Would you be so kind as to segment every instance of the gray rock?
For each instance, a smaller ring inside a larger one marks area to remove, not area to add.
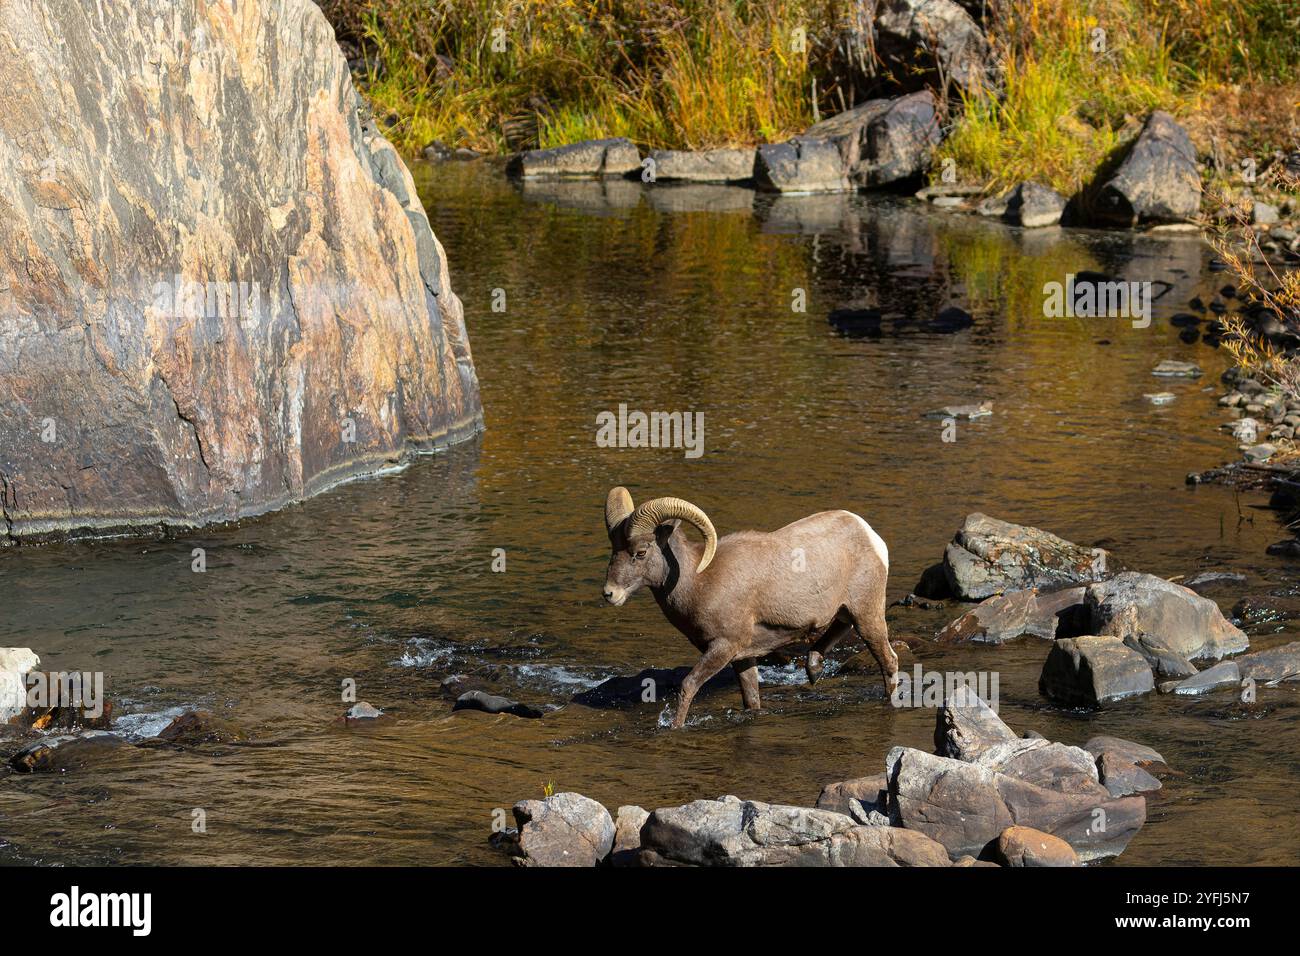
[[[1195,150],[1185,130],[1166,112],[1156,110],[1150,116],[1113,177],[1102,186],[1097,203],[1097,211],[1102,220],[1112,225],[1131,227],[1139,223],[1184,221],[1193,219],[1200,212],[1201,182],[1197,167]]]
[[[1014,591],[990,597],[949,624],[936,634],[935,642],[947,644],[978,643],[1000,644],[1027,634],[1049,640],[1055,638],[1062,619],[1082,609],[1084,589],[1080,586],[1043,592],[1033,588]]]
[[[1055,641],[1045,663],[1039,682],[1040,693],[1056,702],[1069,706],[1096,707],[1103,703],[1149,692],[1155,688],[1152,673],[1143,656],[1125,645],[1120,638],[1105,636],[1083,636],[1076,638],[1063,638]]]
[[[1200,377],[1203,373],[1202,369],[1193,363],[1173,360],[1162,360],[1152,371],[1153,375],[1164,377]]]
[[[1003,831],[999,836],[993,852],[993,859],[1004,867],[1072,867],[1080,865],[1078,857],[1071,845],[1055,836],[1024,826],[1012,826]]]
[[[944,849],[922,833],[883,826],[862,826],[844,814],[809,808],[775,805],[726,797],[719,800],[699,800],[681,807],[654,810],[641,831],[643,857],[650,863],[701,866],[947,866],[951,863]]]
[[[846,814],[860,823],[867,823],[871,812],[881,813],[885,811],[888,782],[883,773],[829,784],[823,788],[815,804],[817,809]]]
[[[1070,794],[1092,793],[1098,795],[1101,791],[1096,761],[1087,750],[1038,738],[1022,738],[992,746],[967,761],[1016,779],[1047,789]]]
[[[641,168],[641,158],[635,145],[625,138],[607,138],[586,141],[562,146],[523,152],[512,157],[506,168],[507,174],[518,178],[617,177],[639,172]]]
[[[1300,680],[1300,641],[1282,646],[1249,654],[1236,659],[1241,676],[1258,681],[1273,682],[1293,681]]]
[[[518,852],[524,865],[579,867],[595,866],[603,861],[613,849],[616,832],[614,821],[604,806],[580,794],[567,792],[553,795],[542,800],[525,800],[514,805],[513,810],[519,833]]]
[[[692,670],[688,665],[673,669],[659,668],[647,668],[635,675],[609,678],[595,687],[575,694],[572,698],[573,703],[596,708],[626,708],[644,705],[661,707],[667,698],[679,690],[683,679]],[[723,689],[734,689],[737,683],[732,668],[726,669],[705,683],[699,690],[699,695],[707,695]]]
[[[962,685],[945,697],[943,705],[937,710],[934,743],[938,755],[967,762],[974,762],[983,754],[1001,745],[1021,740],[1015,733],[977,693]]]
[[[833,142],[840,151],[842,167],[851,184],[865,188],[880,187],[915,178],[929,169],[934,148],[943,140],[934,96],[927,90],[896,98],[871,100],[810,127],[803,137]]]
[[[1157,676],[1169,678],[1184,678],[1193,676],[1198,673],[1197,668],[1190,661],[1168,648],[1161,640],[1150,634],[1125,634],[1124,644],[1142,655]]]
[[[1252,222],[1256,224],[1270,224],[1277,223],[1279,219],[1279,212],[1276,206],[1260,201],[1254,201],[1252,211]]]
[[[980,204],[978,211],[981,215],[1000,218],[1012,224],[1026,228],[1039,228],[1058,224],[1066,206],[1066,199],[1047,186],[1034,182],[1025,182],[1018,185],[1004,195],[991,198]]]
[[[1242,453],[1244,460],[1252,462],[1262,462],[1266,461],[1275,455],[1277,451],[1277,447],[1270,443],[1260,443],[1245,448]]]
[[[1241,675],[1237,664],[1232,661],[1222,661],[1193,676],[1175,683],[1168,691],[1181,696],[1197,696],[1226,687],[1240,687]]]
[[[978,513],[970,514],[946,550],[944,558],[945,571],[954,595],[963,600],[980,600],[1000,593],[1028,588],[1051,589],[1099,580],[1107,575],[1108,553],[1102,549],[1081,547],[1040,529],[1013,524]]]
[[[1125,571],[1110,580],[1089,585],[1084,596],[1089,630],[1095,634],[1127,638],[1131,636],[1151,638],[1169,651],[1190,661],[1206,658],[1217,659],[1246,650],[1249,645],[1246,635],[1224,618],[1216,603],[1184,587],[1154,576]]]
[[[784,193],[812,193],[845,191],[852,188],[847,176],[840,151],[836,144],[825,140],[797,138],[785,143],[763,145],[758,148],[755,166],[755,181],[759,188],[768,191]]]
[[[1252,443],[1256,440],[1258,433],[1258,421],[1252,417],[1248,417],[1239,419],[1227,426],[1230,430],[1233,437],[1239,442]]]
[[[1097,760],[1097,768],[1101,782],[1112,796],[1119,797],[1155,791],[1161,789],[1162,785],[1160,781],[1137,764],[1116,752],[1103,752]]]
[[[696,151],[656,150],[649,155],[654,162],[655,182],[732,183],[751,181],[754,177],[755,149],[712,149]]]
[[[641,840],[640,835],[641,829],[649,817],[649,812],[640,806],[632,805],[625,805],[618,808],[615,820],[615,837],[610,858],[611,864],[615,866],[634,866],[640,863]]]
[[[959,405],[950,405],[927,412],[924,417],[930,419],[944,419],[948,418],[972,420],[991,416],[993,412],[993,401],[985,401],[984,402]]]
[[[136,0],[88,9],[72,0],[50,0],[36,23],[30,7],[0,4],[0,34],[23,51],[6,59],[6,83],[15,92],[0,115],[0,231],[21,267],[4,266],[4,334],[0,336],[0,471],[6,478],[5,529],[11,537],[32,538],[231,521],[283,507],[388,463],[468,437],[481,428],[479,396],[460,302],[453,292],[446,263],[403,161],[373,125],[359,118],[360,101],[328,20],[310,0],[243,0],[234,20],[230,6],[187,0]],[[149,92],[145,63],[169,77]],[[58,423],[57,442],[41,441],[44,419]],[[355,424],[355,442],[339,438],[345,416]]]
[[[544,713],[537,708],[479,690],[472,690],[460,695],[453,706],[453,711],[470,710],[485,712],[491,714],[507,714],[524,718],[535,719],[542,717]]]
[[[353,705],[344,717],[349,720],[370,720],[377,719],[383,716],[383,712],[366,701],[362,701]]]
[[[39,667],[40,659],[30,648],[0,648],[0,724],[4,724],[24,713],[27,707],[27,696],[26,675]]]
[[[1089,739],[1083,748],[1100,760],[1104,756],[1109,755],[1122,761],[1136,764],[1140,766],[1165,765],[1166,761],[1161,754],[1148,746],[1112,736],[1099,735]]]

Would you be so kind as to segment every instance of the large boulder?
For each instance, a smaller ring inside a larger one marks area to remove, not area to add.
[[[0,113],[0,506],[4,540],[158,526],[186,527],[260,514],[480,430],[479,394],[460,302],[453,294],[445,258],[401,160],[363,111],[330,24],[312,0],[244,0],[238,4],[172,0],[87,4],[79,0],[0,4],[0,55],[5,65],[5,107]]]
[[[1122,162],[1101,188],[1097,202],[1097,215],[1108,224],[1127,227],[1146,222],[1170,222],[1191,220],[1200,212],[1202,186],[1196,162],[1196,152],[1186,131],[1165,111],[1155,111],[1149,117]]]
[[[765,191],[798,194],[846,191],[852,189],[839,147],[829,140],[798,137],[784,143],[761,145],[757,151],[754,172],[756,185]]]
[[[507,174],[521,179],[622,177],[641,169],[641,157],[635,145],[624,137],[584,141],[562,146],[523,152],[512,157],[506,167]]]
[[[942,131],[933,94],[926,90],[898,98],[871,100],[813,125],[804,133],[804,138],[831,141],[839,149],[845,173],[852,184],[862,188],[880,187],[916,178],[929,169],[934,149],[942,141]]]
[[[1001,85],[1001,69],[985,33],[965,9],[950,0],[856,0],[850,5],[844,26],[833,37],[832,59],[835,75],[846,79],[860,95],[869,95],[886,84],[911,91],[951,83],[959,92],[974,95],[995,90]]]
[[[5,723],[25,713],[27,706],[27,698],[26,675],[39,667],[40,658],[28,648],[0,648],[0,724]]]
[[[1172,653],[1189,661],[1204,658],[1217,659],[1246,650],[1249,645],[1247,636],[1224,617],[1216,603],[1189,589],[1152,575],[1124,571],[1110,580],[1090,585],[1083,596],[1087,618],[1086,628],[1089,633],[1136,640],[1144,645]]]
[[[950,861],[943,847],[920,832],[883,826],[862,826],[844,814],[824,810],[768,804],[725,797],[719,800],[698,800],[684,806],[654,810],[641,830],[643,863],[706,866],[948,866]]]
[[[992,518],[980,513],[971,513],[945,550],[944,568],[953,595],[964,600],[982,600],[999,593],[1029,588],[1051,589],[1101,580],[1107,575],[1109,556],[1104,549],[1081,547],[1045,531]]]
[[[979,643],[1000,644],[1027,634],[1049,640],[1055,638],[1064,618],[1068,620],[1083,608],[1084,588],[1079,586],[1043,592],[1036,589],[1017,590],[991,597],[950,623],[936,634],[935,642],[947,644]]]
[[[1039,688],[1043,695],[1065,706],[1096,707],[1103,703],[1149,692],[1155,688],[1151,669],[1141,655],[1127,646],[1117,637],[1089,635],[1076,638],[1063,638],[1054,642],[1040,675]]]
[[[577,867],[594,866],[602,862],[612,851],[616,834],[615,822],[603,805],[580,794],[565,791],[540,800],[524,800],[514,805],[513,812],[518,830],[518,859],[523,865]]]

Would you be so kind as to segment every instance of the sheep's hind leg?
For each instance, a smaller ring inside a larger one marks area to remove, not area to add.
[[[757,659],[752,657],[734,661],[732,665],[739,683],[745,708],[751,710],[761,708],[760,686],[757,663]]]
[[[824,655],[830,652],[834,647],[852,628],[851,622],[842,621],[837,618],[811,647],[807,656],[806,670],[810,684],[815,684],[824,671]]]

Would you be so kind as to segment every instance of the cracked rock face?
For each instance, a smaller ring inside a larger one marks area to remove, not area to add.
[[[403,164],[389,144],[362,121],[345,60],[324,17],[311,0],[134,0],[130,3],[86,3],[81,0],[13,0],[0,7],[0,55],[7,66],[0,111],[0,495],[6,540],[163,525],[186,527],[262,513],[479,430],[482,410],[460,303],[451,288],[446,261]]]

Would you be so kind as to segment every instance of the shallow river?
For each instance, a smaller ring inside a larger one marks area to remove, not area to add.
[[[502,863],[487,842],[495,811],[552,785],[617,805],[665,806],[726,793],[773,802],[810,803],[826,782],[878,772],[891,745],[931,746],[934,711],[888,707],[877,674],[829,677],[810,689],[796,668],[765,668],[764,711],[745,714],[734,688],[698,698],[685,732],[661,729],[664,702],[606,711],[566,702],[605,677],[693,663],[698,654],[662,618],[648,593],[615,610],[599,600],[608,552],[601,511],[608,487],[626,483],[637,498],[676,494],[702,506],[720,531],[770,529],[817,510],[846,507],[865,516],[891,547],[890,600],[904,597],[970,511],[981,511],[1111,549],[1129,566],[1167,576],[1219,568],[1246,572],[1248,582],[1213,593],[1227,611],[1241,597],[1300,588],[1300,569],[1263,553],[1283,533],[1261,496],[1184,484],[1184,476],[1233,457],[1214,398],[1227,356],[1203,343],[1183,343],[1168,317],[1225,282],[1196,240],[1052,230],[1031,234],[889,198],[757,199],[740,189],[581,185],[521,191],[480,164],[418,169],[416,174],[466,308],[487,417],[484,435],[387,477],[351,483],[295,508],[235,527],[174,539],[78,543],[0,552],[0,646],[31,646],[50,669],[102,671],[131,733],[148,736],[183,708],[207,708],[238,721],[261,745],[179,751],[135,749],[79,773],[20,775],[0,769],[0,863],[374,864]],[[1045,643],[1031,637],[1004,647],[918,648],[901,666],[998,672],[1002,715],[1012,726],[1076,745],[1101,732],[1156,746],[1175,769],[1119,864],[1300,863],[1300,696],[1292,689],[1262,689],[1263,706],[1248,712],[1230,692],[1191,702],[1153,695],[1085,715],[1052,708],[1036,692]],[[1172,284],[1145,330],[1124,319],[1044,319],[1043,284],[1085,270]],[[596,416],[623,403],[634,410],[703,412],[704,451],[597,447]],[[457,676],[551,711],[541,721],[452,711],[443,682]],[[925,638],[959,611],[891,608],[893,636]],[[948,403],[992,400],[993,417],[959,424],[952,442],[925,412]],[[879,307],[885,334],[846,339],[828,325],[829,311]],[[388,717],[370,726],[343,726],[340,685],[348,677]],[[952,302],[974,314],[974,328],[947,335],[915,328]],[[1153,378],[1151,368],[1163,358],[1197,361],[1207,373],[1197,381]],[[1295,639],[1274,624],[1251,635],[1256,648]],[[193,547],[207,549],[207,573],[190,571]],[[206,810],[207,833],[192,833],[193,809]],[[1156,407],[1143,394],[1169,390],[1175,402]],[[494,549],[504,549],[505,572],[493,572]]]

